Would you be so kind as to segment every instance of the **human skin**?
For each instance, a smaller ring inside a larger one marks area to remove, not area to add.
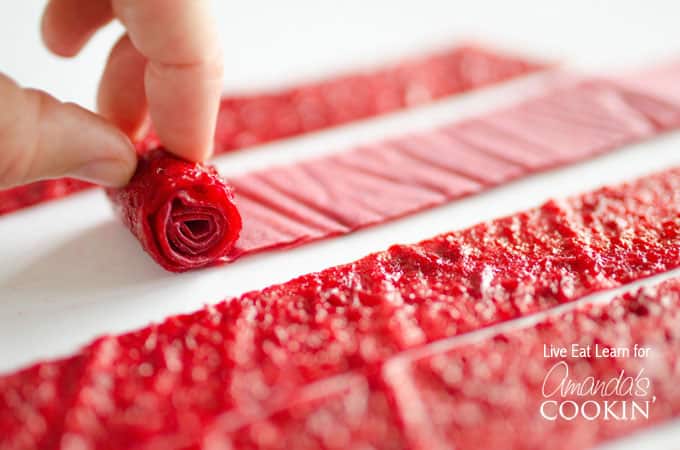
[[[0,189],[42,179],[68,176],[109,186],[123,186],[133,174],[137,159],[132,142],[145,134],[151,121],[163,145],[175,155],[193,161],[205,160],[212,153],[212,141],[222,85],[223,65],[216,26],[211,18],[208,0],[50,0],[45,9],[41,25],[42,37],[48,49],[57,55],[71,57],[76,56],[96,31],[113,20],[119,20],[126,30],[112,49],[100,83],[97,99],[98,115],[72,103],[63,103],[43,91],[21,87],[7,76],[0,74],[0,97],[3,106],[0,111]]]

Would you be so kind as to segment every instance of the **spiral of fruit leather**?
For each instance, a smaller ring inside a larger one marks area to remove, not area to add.
[[[147,253],[168,271],[181,272],[225,261],[239,235],[242,225],[241,217],[234,202],[233,190],[212,167],[179,159],[160,148],[149,152],[140,158],[137,169],[129,184],[121,188],[107,189],[107,195],[111,200],[118,215],[137,238]]]

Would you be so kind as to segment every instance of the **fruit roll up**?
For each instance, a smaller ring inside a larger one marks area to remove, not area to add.
[[[238,237],[242,227],[241,217],[234,202],[233,190],[213,168],[202,164],[189,162],[175,157],[160,148],[146,153],[140,157],[137,169],[130,182],[124,187],[107,189],[107,194],[114,206],[116,213],[140,242],[145,251],[167,271],[181,272],[222,262],[228,259],[228,255]]]

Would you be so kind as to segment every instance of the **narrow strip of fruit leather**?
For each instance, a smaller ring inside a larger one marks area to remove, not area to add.
[[[333,78],[262,95],[225,98],[221,105],[216,137],[216,152],[220,153],[243,147],[297,135],[424,104],[456,94],[468,91],[548,68],[547,64],[534,62],[527,58],[503,53],[497,50],[471,45],[450,48],[434,54],[403,61],[397,64],[371,71],[350,73]]]
[[[237,241],[221,247],[221,251],[205,253],[213,256],[195,264],[179,264],[169,270],[180,271],[235,259],[251,253],[294,246],[378,224],[452,201],[539,171],[583,160],[628,144],[652,137],[680,124],[673,122],[675,115],[680,118],[680,107],[638,93],[632,96],[628,88],[610,81],[592,79],[571,84],[508,108],[455,124],[285,166],[269,168],[229,179],[235,191],[234,201],[243,220],[243,228]],[[155,182],[175,183],[150,171],[150,165],[140,164],[135,180],[146,180],[143,192],[153,189]],[[156,260],[158,254],[148,242],[165,240],[161,233],[154,238],[132,226],[133,232]],[[139,203],[127,202],[123,216],[148,217]],[[208,170],[201,166],[181,163],[185,170]],[[117,192],[138,191],[139,181]],[[169,165],[179,163],[166,154]],[[173,170],[176,177],[184,177],[179,170]],[[129,200],[129,195],[115,198]]]
[[[222,99],[215,137],[215,152],[219,154],[241,148],[294,136],[419,105],[544,69],[547,65],[478,46],[457,46],[435,54],[400,62],[395,65],[364,72],[351,73],[317,82],[293,87],[274,92],[241,96],[226,96]],[[0,190],[0,215],[91,188],[92,184],[66,179],[58,179],[38,182],[6,190]],[[145,148],[154,148],[161,145],[152,132],[146,139]]]
[[[680,277],[624,295],[608,303],[593,304],[548,318],[536,325],[465,343],[455,338],[441,341],[389,362],[384,371],[387,382],[395,399],[411,448],[432,450],[457,449],[586,449],[680,415],[680,390],[676,387],[680,373]],[[563,355],[557,357],[558,349],[565,349]]]
[[[680,168],[675,168],[622,185],[605,188],[447,234],[412,245],[397,245],[349,264],[306,275],[208,307],[192,314],[176,316],[134,332],[101,338],[68,359],[42,363],[0,378],[0,448],[45,448],[50,441],[93,449],[183,449],[198,445],[205,437],[215,449],[234,437],[219,435],[226,429],[243,431],[237,439],[253,448],[285,448],[285,443],[323,442],[322,448],[348,448],[363,442],[379,448],[410,448],[413,434],[381,374],[384,363],[410,349],[568,303],[598,291],[680,267]],[[309,414],[312,410],[327,411],[320,415]]]
[[[626,90],[606,80],[590,80],[561,88],[506,109],[437,129],[396,138],[346,151],[285,166],[266,169],[230,178],[235,190],[236,203],[243,218],[243,230],[229,257],[233,259],[254,252],[297,245],[381,223],[455,200],[539,171],[580,161],[656,135],[673,125],[666,122],[661,123],[656,115],[663,105],[651,112],[646,108],[638,109],[641,97],[630,98]],[[680,112],[680,108],[663,104],[666,110]]]

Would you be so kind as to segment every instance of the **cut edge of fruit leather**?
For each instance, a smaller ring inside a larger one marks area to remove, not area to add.
[[[300,135],[429,103],[436,100],[546,69],[549,65],[532,61],[528,58],[477,45],[459,45],[440,52],[383,65],[371,70],[351,72],[316,82],[298,85],[281,90],[242,96],[226,96],[222,99],[215,134],[215,153],[219,154],[272,141]],[[41,181],[0,191],[0,216],[26,207],[62,197],[93,187],[90,183],[69,179]],[[159,147],[158,139],[152,131],[139,146],[145,149]]]
[[[44,448],[59,442],[62,448],[186,449],[198,445],[205,436],[212,446],[229,443],[230,435],[219,441],[220,429],[241,430],[236,439],[255,448],[328,448],[346,448],[358,443],[375,443],[380,448],[413,448],[419,438],[404,420],[403,391],[390,391],[396,382],[382,378],[384,364],[404,356],[404,352],[579,300],[589,295],[680,267],[680,168],[674,168],[616,186],[606,187],[454,232],[443,234],[413,245],[397,245],[354,262],[307,275],[183,315],[122,335],[101,337],[70,358],[40,363],[0,378],[0,448]],[[315,397],[315,382],[327,387],[329,398]],[[413,409],[423,404],[414,396]],[[318,408],[323,414],[309,414]]]

